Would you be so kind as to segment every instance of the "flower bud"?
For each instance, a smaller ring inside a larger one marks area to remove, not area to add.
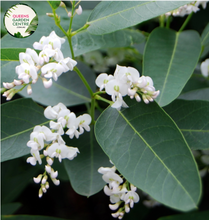
[[[53,163],[53,159],[49,157],[46,158],[47,163],[51,166]]]
[[[39,194],[38,195],[40,199],[43,195],[43,192],[41,187],[39,190]]]
[[[78,9],[76,9],[76,13],[79,15],[83,14],[82,13],[82,7],[79,5]]]
[[[22,84],[24,82],[21,80],[15,80],[13,81],[16,86],[18,86]]]
[[[59,6],[59,7],[66,8],[66,4],[65,6],[64,2],[61,1],[60,5]]]
[[[39,174],[41,175],[37,175],[39,176],[35,178],[36,177],[33,178],[34,182],[38,184],[38,182],[39,184],[42,178],[42,174]]]
[[[47,165],[45,165],[45,170],[48,172],[46,173],[51,173],[51,165],[50,167],[47,163]]]
[[[7,83],[3,82],[3,86],[7,89],[10,89],[14,87],[15,86],[14,82],[10,83],[6,82]]]
[[[28,85],[27,87],[27,91],[28,95],[31,95],[32,93],[32,89],[31,85]]]
[[[114,204],[109,204],[109,208],[112,210],[114,210],[118,209],[118,208],[121,203],[120,201]]]
[[[45,184],[48,178],[48,177],[49,176],[45,175],[42,180],[41,183],[44,184]]]
[[[71,12],[68,12],[68,16],[69,18],[73,15],[72,14]]]
[[[61,182],[57,179],[52,179],[52,180],[55,185],[59,185],[60,183]]]
[[[53,82],[52,83],[52,79],[49,79],[48,81],[44,78],[42,79],[44,87],[47,88],[51,87]]]
[[[53,17],[53,13],[46,13],[47,16],[52,17]]]
[[[49,187],[49,183],[47,181],[45,184],[45,188],[48,189]]]
[[[140,96],[137,94],[135,94],[135,98],[137,102],[140,102],[141,100]]]

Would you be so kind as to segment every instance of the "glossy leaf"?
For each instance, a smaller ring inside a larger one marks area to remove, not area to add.
[[[26,155],[30,153],[30,149],[26,144],[30,138],[30,134],[35,126],[41,124],[43,125],[48,123],[47,119],[44,117],[43,113],[44,109],[39,106],[30,99],[20,99],[3,104],[1,110],[1,121],[2,125],[1,130],[1,162],[5,161],[20,157]]]
[[[209,102],[207,101],[192,101],[180,100],[176,100],[169,105],[165,107],[165,110],[176,123],[181,130],[187,142],[191,149],[196,150],[208,149],[209,147]]]
[[[156,17],[170,11],[175,9],[190,2],[186,1],[131,1],[104,1],[99,3],[92,12],[89,18],[87,23],[89,24],[88,30],[91,34],[100,35],[110,33],[138,24],[142,22]]]
[[[2,48],[1,51],[1,60],[4,61],[19,61],[19,53],[27,51],[26,50],[26,48]]]
[[[1,215],[6,215],[13,214],[15,212],[22,206],[21,203],[16,203],[18,202],[14,203],[2,204],[1,211]]]
[[[53,9],[57,9],[59,6],[61,2],[62,1],[47,1],[52,8]]]
[[[203,49],[203,54],[208,53],[209,51],[208,49],[209,45],[209,23],[208,23],[202,33],[201,38]]]
[[[67,219],[53,217],[49,216],[45,216],[33,215],[12,215],[6,216],[8,215],[3,215],[2,218],[2,220],[65,220]],[[70,220],[69,218],[68,220]]]
[[[159,218],[158,220],[204,220],[209,219],[209,211],[205,211],[201,212],[197,212],[182,214],[170,216],[164,217]]]
[[[1,186],[1,202],[4,204],[10,203],[16,200],[31,181],[32,177],[38,174],[38,166],[35,166],[27,165],[26,160],[26,158],[18,158],[8,161],[2,162],[1,165],[1,179],[2,177]],[[11,211],[10,214],[12,214]]]
[[[162,28],[156,28],[150,35],[147,42],[144,54],[143,67],[143,75],[150,76],[153,80],[155,88],[160,91],[160,95],[158,96],[156,100],[160,106],[165,106],[174,100],[179,95],[192,74],[195,68],[198,61],[201,49],[200,37],[196,31],[191,30],[178,33],[170,29]]]
[[[73,188],[78,194],[83,195],[88,197],[100,191],[104,187],[105,183],[102,178],[102,175],[98,173],[99,167],[104,166],[112,166],[110,163],[108,158],[101,149],[96,140],[93,133],[93,129],[89,132],[90,133],[86,132],[79,137],[79,139],[75,139],[68,141],[71,146],[78,147],[80,153],[73,161],[65,160],[64,161],[65,168],[68,174],[71,184]]]
[[[191,100],[202,100],[209,101],[209,88],[203,88],[195,90],[194,90],[187,92],[184,93],[179,96],[178,99]]]
[[[143,103],[138,103],[134,100],[126,99],[129,108],[123,108],[120,112],[110,107],[105,110],[98,119],[95,126],[95,134],[98,142],[110,159],[115,165],[119,171],[126,179],[139,188],[147,193],[160,202],[175,209],[186,211],[196,208],[201,194],[201,185],[197,167],[191,152],[183,136],[176,125],[166,113],[155,103],[151,103],[147,105]]]
[[[57,81],[53,81],[53,85],[49,88],[47,89],[43,86],[43,82],[39,79],[37,83],[32,85],[33,94],[29,95],[27,93],[27,89],[22,90],[19,94],[20,94],[25,97],[30,97],[35,101],[46,106],[49,105],[55,105],[60,102],[61,102],[67,106],[73,106],[90,102],[90,96],[88,92],[88,91],[79,77],[76,72],[72,71],[71,71],[64,73],[59,77]],[[96,89],[95,80],[95,75],[90,68],[86,65],[82,63],[80,63],[77,65],[79,69],[83,74],[93,91],[97,90]]]

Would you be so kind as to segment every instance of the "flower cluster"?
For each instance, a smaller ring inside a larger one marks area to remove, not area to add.
[[[193,2],[192,2],[183,6],[182,6],[177,9],[170,12],[168,12],[164,15],[169,16],[171,16],[169,15],[184,17],[182,16],[188,15],[193,12],[195,12],[195,13],[200,10],[199,7],[201,4],[204,10],[205,9],[208,1],[195,1]]]
[[[45,36],[41,37],[40,41],[33,44],[34,49],[27,48],[25,53],[21,52],[19,56],[20,65],[16,66],[16,71],[19,80],[14,80],[12,83],[4,82],[3,85],[8,90],[3,94],[9,101],[14,95],[14,94],[20,91],[27,85],[28,85],[27,89],[27,93],[30,95],[32,93],[32,89],[31,85],[37,82],[38,78],[41,78],[43,82],[45,88],[49,88],[52,84],[52,77],[56,81],[61,74],[70,70],[72,71],[77,62],[69,57],[64,58],[63,53],[61,51],[61,45],[65,42],[65,38],[59,38],[53,30],[48,37]],[[19,90],[12,88],[20,85],[24,87]],[[41,50],[39,54],[33,49]],[[41,69],[40,73],[37,72]]]
[[[209,59],[206,59],[205,61],[201,63],[200,67],[202,75],[207,78],[209,75]]]
[[[109,196],[110,196],[110,202],[113,204],[109,204],[109,208],[112,210],[116,210],[118,209],[119,210],[111,215],[116,218],[121,219],[123,218],[124,214],[130,212],[130,208],[133,208],[134,204],[138,202],[139,201],[139,197],[136,191],[137,188],[131,184],[126,181],[123,184],[123,180],[116,172],[116,167],[114,166],[112,167],[100,167],[98,170],[99,173],[103,174],[102,179],[109,185],[105,185],[104,190],[105,194]]]
[[[124,96],[128,95],[131,99],[135,98],[138,102],[142,101],[139,95],[140,93],[142,96],[143,101],[147,104],[152,101],[159,95],[160,91],[156,91],[151,78],[147,76],[140,76],[139,72],[134,68],[132,67],[125,67],[117,65],[114,75],[108,75],[105,73],[101,73],[96,79],[96,84],[100,89],[100,91],[104,89],[105,89],[106,93],[110,95],[114,103],[112,106],[113,108],[120,109],[122,105],[124,107],[128,107],[126,103],[124,102],[123,97]]]
[[[34,179],[34,183],[41,183],[41,187],[39,190],[39,198],[46,192],[49,187],[49,183],[47,181],[49,175],[55,185],[59,185],[60,182],[57,178],[58,172],[54,170],[51,166],[53,164],[54,158],[58,158],[59,162],[66,158],[70,160],[75,158],[79,152],[78,148],[74,147],[70,147],[65,144],[65,142],[61,136],[65,133],[63,129],[68,128],[66,134],[68,134],[70,138],[76,137],[77,138],[84,132],[84,128],[86,131],[90,131],[89,125],[91,122],[91,115],[86,114],[76,117],[74,113],[69,110],[64,104],[60,103],[53,107],[49,106],[45,109],[44,114],[46,118],[51,119],[50,124],[50,129],[45,126],[35,126],[34,130],[30,135],[30,139],[27,143],[27,146],[32,149],[30,150],[32,157],[27,158],[27,162],[34,166],[37,162],[42,165],[42,160],[45,156],[47,164],[45,167],[45,172]],[[39,153],[43,150],[42,154]],[[54,121],[56,118],[57,122]]]

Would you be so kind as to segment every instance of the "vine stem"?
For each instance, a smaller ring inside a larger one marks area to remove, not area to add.
[[[193,14],[193,12],[189,14],[183,24],[179,30],[179,32],[182,32],[190,20]]]
[[[112,103],[113,105],[113,101],[110,101],[98,95],[95,95],[95,99],[103,101],[111,105]]]
[[[94,94],[91,88],[85,78],[77,67],[74,67],[74,70],[78,75],[86,87],[89,92],[91,96],[92,99],[94,95]]]

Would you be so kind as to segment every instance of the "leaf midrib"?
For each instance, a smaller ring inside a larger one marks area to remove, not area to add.
[[[173,52],[171,58],[168,68],[165,78],[163,85],[163,86],[160,92],[161,92],[161,94],[159,98],[159,102],[157,103],[160,103],[162,98],[164,94],[165,87],[167,83],[168,78],[171,68],[171,67],[173,63],[174,58],[177,46],[178,40],[180,33],[178,32],[177,31],[176,36],[174,46]]]
[[[118,111],[119,113],[126,122],[133,130],[141,139],[152,152],[156,157],[162,164],[176,181],[182,188],[186,193],[193,203],[196,208],[196,204],[193,199],[188,192],[181,183],[170,170],[161,159],[155,152],[152,148],[140,134],[127,119],[122,113],[121,111]]]

